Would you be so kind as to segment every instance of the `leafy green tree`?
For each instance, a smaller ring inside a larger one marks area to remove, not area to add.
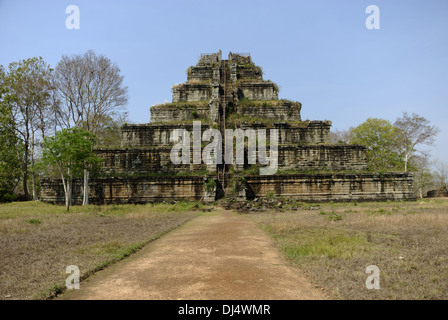
[[[400,144],[400,138],[398,129],[392,125],[389,121],[376,118],[368,118],[366,121],[355,128],[351,132],[351,142],[354,144],[360,144],[367,147],[367,161],[368,169],[372,171],[391,171],[400,170],[403,166],[402,154],[403,150]]]
[[[21,165],[19,161],[20,153],[19,144],[19,140],[16,134],[15,123],[12,114],[11,105],[8,100],[10,97],[8,94],[8,89],[5,83],[5,72],[3,66],[0,65],[0,202],[3,202],[15,199],[14,190],[21,176]]]
[[[44,139],[42,154],[42,164],[48,166],[55,166],[62,179],[65,195],[65,204],[68,212],[71,204],[72,190],[72,182],[74,177],[80,175],[86,169],[98,164],[101,160],[93,151],[93,147],[95,143],[96,139],[95,135],[83,129],[75,127],[75,128],[64,129],[58,132],[53,136]]]
[[[5,78],[5,83],[8,88],[9,102],[11,105],[12,115],[16,124],[15,129],[24,146],[24,154],[22,160],[22,172],[23,190],[27,199],[31,198],[28,189],[28,180],[31,173],[32,185],[32,195],[34,200],[37,200],[36,179],[34,167],[35,161],[36,148],[39,144],[39,137],[44,138],[47,131],[52,123],[51,98],[52,85],[51,80],[53,70],[49,66],[40,56],[28,59],[10,63]]]

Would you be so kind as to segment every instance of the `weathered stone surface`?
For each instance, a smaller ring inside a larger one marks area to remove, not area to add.
[[[175,144],[171,139],[172,131],[178,129],[184,129],[191,133],[193,129],[193,123],[187,124],[153,124],[131,125],[126,125],[122,127],[122,138],[121,143],[123,148],[134,147],[132,148],[143,147],[171,146]],[[203,131],[207,130],[209,126],[203,123],[201,127]]]
[[[187,124],[154,124],[126,125],[122,127],[122,139],[121,143],[124,148],[131,147],[144,147],[167,146],[171,146],[175,143],[171,141],[170,136],[173,130],[178,129],[184,129],[192,133],[193,127],[192,122]],[[279,144],[291,144],[295,145],[314,144],[329,144],[329,134],[331,123],[327,122],[312,121],[304,123],[302,126],[292,126],[285,123],[275,123],[272,129],[278,129],[279,135]],[[243,129],[251,128],[255,130],[260,129],[266,129],[266,125],[254,123],[249,126],[242,125]],[[201,121],[202,132],[206,130],[210,127]],[[335,146],[334,149],[335,150],[340,146]],[[269,128],[267,132],[269,137]]]
[[[217,65],[220,63],[221,59],[221,50],[217,53],[203,54],[202,53],[200,58],[198,61],[197,65],[200,66],[208,66],[213,65],[211,66]]]
[[[279,144],[292,144],[296,145],[303,144],[330,144],[329,137],[331,122],[329,121],[306,121],[299,125],[295,124],[288,124],[288,122],[275,122],[272,127],[272,129],[278,129],[279,140]],[[253,123],[249,125],[242,125],[243,129],[251,128],[254,129],[258,129],[267,128],[265,124]],[[267,132],[269,132],[268,128]]]
[[[204,107],[194,106],[187,107],[185,106],[180,107],[174,106],[164,106],[166,107],[150,108],[151,116],[151,122],[154,123],[172,122],[181,121],[185,121],[201,119],[210,119],[210,107],[208,106]]]
[[[184,165],[183,164],[177,165],[173,164],[170,158],[171,147],[150,147],[146,148],[108,149],[99,149],[95,151],[97,155],[103,159],[101,173],[109,175],[143,175],[151,173],[161,174],[166,173],[175,174],[181,172],[205,172],[208,167],[208,172],[214,172],[212,164],[207,166],[201,159],[201,164],[193,164],[193,148],[190,152],[190,165]],[[285,171],[291,170],[306,171],[361,171],[366,169],[366,149],[362,146],[311,146],[279,146],[278,170]],[[242,169],[243,165],[240,165],[234,169]],[[236,163],[236,154],[234,154],[234,163]],[[245,161],[247,165],[247,157]]]
[[[292,125],[277,123],[273,126],[279,130],[279,144],[330,144],[329,132],[330,133],[331,121],[311,121],[304,127],[299,127]]]
[[[284,102],[280,104],[276,103],[268,104],[263,104],[255,106],[241,106],[237,108],[237,113],[241,115],[255,118],[261,118],[280,121],[301,121],[301,117],[300,112],[301,108],[301,104],[294,105],[290,102]]]
[[[243,82],[238,85],[238,94],[240,99],[245,98],[251,100],[278,100],[278,91],[276,88],[274,83],[263,81],[265,82]]]
[[[190,165],[176,164],[172,163],[170,156],[171,148],[155,147],[147,148],[112,149],[103,149],[95,150],[96,154],[103,159],[101,170],[102,174],[121,176],[124,175],[137,175],[160,174],[175,174],[181,172],[186,172],[205,171],[207,167],[204,163],[198,164],[193,164],[193,149],[190,150]]]
[[[287,171],[288,170],[319,171],[363,171],[367,169],[366,160],[366,148],[363,146],[358,146],[352,145],[348,146],[328,145],[323,145],[319,146],[313,145],[308,146],[279,146],[279,170]]]
[[[204,194],[204,177],[168,177],[134,177],[96,178],[90,180],[89,193],[90,203],[95,204],[145,203],[157,201],[168,200],[168,201],[185,199],[190,200],[201,200]],[[42,191],[41,197],[43,201],[55,203],[64,203],[64,191],[61,179],[44,179],[41,181]],[[73,204],[82,204],[82,180],[75,180],[73,183],[73,193],[72,198]]]
[[[212,95],[212,83],[202,84],[194,84],[186,83],[172,87],[172,102],[192,102],[199,101],[210,100]]]
[[[187,81],[190,82],[199,81],[199,82],[212,80],[213,78],[213,67],[209,66],[193,66],[188,69],[187,74]]]
[[[304,201],[310,201],[314,202],[325,201],[374,201],[397,200],[415,200],[412,187],[413,179],[412,174],[406,173],[389,173],[385,174],[365,173],[348,174],[309,174],[287,175],[263,176],[247,176],[246,179],[248,188],[247,193],[252,197],[264,197],[269,193],[295,198]]]

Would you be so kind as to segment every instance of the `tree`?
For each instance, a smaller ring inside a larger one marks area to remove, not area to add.
[[[105,117],[101,122],[101,126],[97,131],[96,135],[98,139],[97,143],[98,147],[105,148],[119,148],[121,145],[121,126],[126,123],[126,114],[123,114],[123,116],[114,118],[109,117]]]
[[[410,161],[411,167],[414,174],[414,178],[413,182],[414,192],[417,197],[422,198],[426,195],[428,191],[432,189],[434,185],[434,175],[431,170],[430,166],[429,155],[427,154],[423,154],[421,155],[415,155]]]
[[[128,99],[127,94],[127,87],[123,87],[123,77],[120,73],[119,67],[103,55],[97,55],[91,50],[82,55],[63,56],[55,68],[54,80],[55,94],[55,101],[58,108],[56,112],[58,123],[62,128],[80,127],[96,135],[99,135],[105,120],[114,118],[120,115],[121,107],[127,104]],[[89,173],[86,167],[84,175],[85,194],[83,204],[88,204],[88,179]]]
[[[88,131],[74,127],[76,128],[64,129],[58,132],[53,136],[44,139],[42,154],[42,164],[46,166],[56,166],[61,177],[65,194],[65,204],[68,212],[71,204],[72,188],[72,181],[74,176],[80,175],[83,170],[100,162],[102,160],[92,151],[96,140],[96,136]]]
[[[364,122],[352,130],[352,144],[360,144],[367,147],[367,163],[369,170],[376,171],[394,171],[401,167],[403,162],[401,152],[402,152],[399,140],[399,132],[389,121],[375,118],[369,118]]]
[[[126,105],[128,100],[127,93],[127,87],[123,87],[123,77],[120,73],[119,67],[104,56],[95,54],[92,50],[90,50],[82,55],[62,56],[55,69],[53,84],[56,90],[56,95],[60,104],[57,114],[57,118],[60,126],[67,128],[77,126],[95,134],[101,127],[101,121],[107,117],[113,117],[120,113],[122,106]]]
[[[19,160],[20,156],[19,141],[16,132],[15,123],[12,114],[11,103],[7,100],[11,97],[8,94],[8,89],[5,83],[5,69],[0,64],[0,203],[15,199],[14,190],[19,181],[21,173],[21,168]]]
[[[8,100],[11,105],[12,115],[16,125],[15,128],[19,136],[23,143],[24,153],[22,163],[23,187],[26,199],[30,198],[28,187],[28,180],[31,168],[33,199],[37,201],[36,183],[34,170],[36,145],[38,145],[38,134],[44,139],[46,131],[51,124],[51,120],[49,118],[51,106],[50,99],[52,69],[45,63],[41,57],[35,57],[29,59],[13,62],[9,64],[8,72],[5,78],[5,82],[8,88]]]
[[[448,164],[439,160],[435,160],[434,162],[434,166],[436,169],[436,177],[437,181],[436,182],[439,189],[444,194],[448,193]]]
[[[402,116],[398,118],[394,124],[395,127],[399,129],[398,131],[400,136],[402,145],[404,152],[404,172],[408,171],[408,163],[410,159],[416,151],[416,146],[420,144],[428,145],[432,145],[435,137],[438,133],[440,131],[437,127],[429,125],[429,121],[423,117],[413,113],[410,117],[405,111]]]
[[[330,132],[330,143],[335,144],[350,144],[352,140],[352,133],[353,127],[348,128],[350,129],[344,130],[339,130],[337,129]]]

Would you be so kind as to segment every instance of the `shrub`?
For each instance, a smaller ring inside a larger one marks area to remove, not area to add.
[[[214,179],[210,179],[210,177],[205,183],[205,190],[208,192],[213,192],[216,187],[216,181]]]
[[[12,202],[17,200],[17,195],[9,191],[4,190],[0,190],[0,203]]]

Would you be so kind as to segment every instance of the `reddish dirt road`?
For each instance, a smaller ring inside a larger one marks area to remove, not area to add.
[[[68,291],[58,298],[67,299],[161,299],[165,300],[192,299],[206,300],[237,299],[255,300],[260,299],[325,299],[323,293],[308,283],[299,270],[289,265],[280,254],[267,235],[256,226],[249,218],[236,215],[230,211],[218,210],[217,213],[198,217],[172,232],[153,242],[134,255],[92,276],[88,282],[83,282],[79,290]]]

